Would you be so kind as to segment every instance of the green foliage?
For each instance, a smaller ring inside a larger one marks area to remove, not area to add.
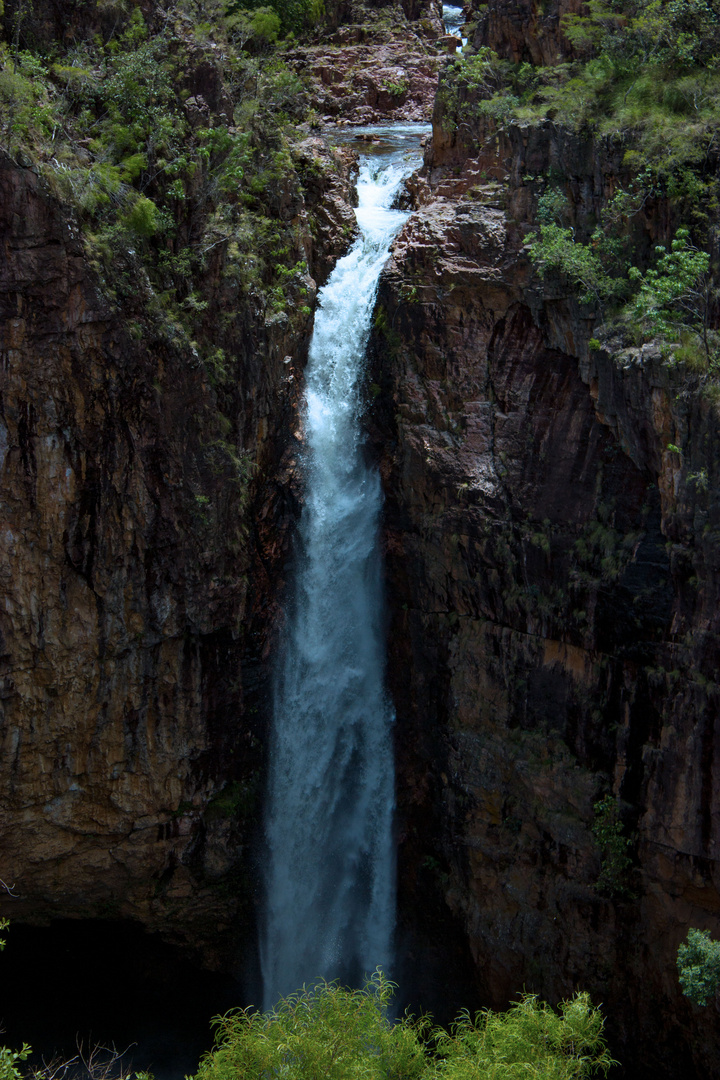
[[[249,1010],[235,1011],[215,1021],[216,1049],[201,1062],[196,1080],[231,1080],[246,1076],[259,1080],[279,1076],[292,1080],[310,1080],[319,1077],[329,1080],[343,1080],[363,1076],[369,1079],[421,1077],[425,1062],[420,1035],[423,1026],[406,1021],[395,1029],[387,1019],[386,1011],[392,997],[392,985],[378,973],[363,990],[348,990],[322,983],[312,990],[305,989],[281,1001],[273,1011],[265,1014]]]
[[[709,274],[710,256],[690,243],[689,230],[682,228],[677,230],[669,252],[662,246],[655,247],[658,258],[656,266],[647,270],[644,275],[635,266],[629,269],[629,278],[640,287],[631,306],[632,316],[640,323],[668,339],[682,330],[699,330],[702,335],[707,362],[710,358],[708,330],[712,292]]]
[[[592,303],[602,311],[607,304],[616,306],[632,293],[633,285],[627,274],[633,257],[633,221],[647,197],[647,190],[651,183],[647,173],[640,173],[627,189],[619,188],[602,210],[599,222],[586,243],[580,239],[571,223],[571,210],[564,192],[559,186],[548,184],[539,195],[536,216],[539,227],[536,237],[527,250],[542,277],[551,272],[564,274],[585,303]]]
[[[720,109],[720,0],[588,0],[581,12],[563,15],[562,28],[578,55],[544,67],[500,61],[487,47],[450,62],[442,76],[439,99],[444,106],[446,124],[487,137],[487,120],[498,123],[552,120],[556,124],[625,145],[625,167],[643,180],[637,186],[641,199],[669,199],[674,219],[690,227],[702,247],[711,251],[710,230],[717,214],[719,197],[715,163]],[[567,227],[575,223],[541,203],[537,222]],[[570,274],[580,254],[567,252]],[[581,277],[586,277],[587,265],[583,263]],[[630,257],[628,264],[644,262]]]
[[[31,54],[23,51],[11,58],[6,47],[0,43],[0,138],[11,155],[26,146],[32,151],[52,132],[53,116],[48,90],[44,81],[47,75],[44,65]]]
[[[241,9],[231,4],[226,9],[225,24],[231,41],[241,49],[251,42],[259,46],[268,46],[276,42],[281,28],[280,15],[271,7],[258,7],[253,10]]]
[[[653,63],[680,70],[700,65],[717,66],[720,49],[720,6],[715,0],[610,0],[587,0],[583,15],[569,14],[562,17],[563,32],[576,47],[598,51],[625,65]]]
[[[18,1066],[27,1059],[31,1051],[30,1047],[24,1043],[21,1051],[13,1051],[9,1048],[0,1046],[0,1080],[22,1080],[22,1074]]]
[[[487,47],[482,47],[472,54],[460,54],[450,60],[442,76],[438,96],[455,126],[465,123],[471,120],[477,107],[475,103],[479,99],[485,107],[496,94],[506,92],[506,78],[509,65],[499,59],[496,53]]]
[[[0,1080],[22,1080],[22,1075],[18,1066],[27,1059],[31,1051],[27,1044],[23,1044],[21,1050],[13,1051],[6,1047],[0,1046]],[[9,920],[0,917],[0,933],[4,932],[9,926]],[[5,948],[5,940],[0,938],[0,952]]]
[[[593,303],[601,307],[607,301],[622,295],[625,290],[625,284],[623,280],[612,275],[607,268],[608,261],[605,257],[606,237],[599,230],[590,245],[577,242],[573,229],[552,223],[540,225],[539,236],[529,245],[528,252],[541,276],[545,277],[551,272],[562,273],[569,279],[573,287],[579,291],[582,303]]]
[[[462,1014],[449,1035],[441,1034],[436,1042],[440,1061],[435,1075],[443,1080],[475,1080],[479,1077],[496,1078],[527,1077],[566,1080],[606,1073],[614,1063],[607,1050],[603,1037],[603,1018],[592,1005],[587,993],[578,993],[569,1001],[560,1003],[559,1014],[530,994],[505,1013],[481,1012],[473,1019],[466,1013]]]
[[[148,26],[139,7],[116,6],[110,38],[57,47],[49,64],[41,57],[0,44],[0,140],[11,155],[24,154],[38,163],[42,179],[54,195],[74,208],[89,258],[107,298],[133,306],[128,323],[136,340],[144,339],[143,326],[168,340],[183,341],[201,355],[221,353],[225,342],[204,340],[218,329],[202,325],[209,305],[207,270],[212,263],[214,289],[219,280],[254,297],[251,307],[262,312],[287,310],[290,318],[306,322],[305,299],[295,267],[302,250],[296,223],[279,210],[300,195],[300,182],[288,146],[307,108],[307,93],[297,74],[277,57],[248,56],[242,46],[268,51],[282,27],[279,12],[269,5],[229,5],[213,0],[201,12],[214,23],[193,26],[186,14],[201,15],[197,0],[181,0],[182,21],[166,14]],[[214,67],[214,113],[204,100],[189,99],[188,84],[197,65]],[[225,363],[207,365],[216,388],[232,377]],[[305,0],[299,6],[308,18],[317,7]],[[207,50],[207,37],[213,37],[223,47]]]
[[[677,957],[677,964],[682,991],[695,1005],[704,1006],[714,998],[720,986],[720,942],[712,938],[707,930],[689,929],[686,941],[679,946]]]
[[[159,227],[159,214],[158,209],[152,201],[144,196],[140,195],[133,204],[129,212],[123,220],[125,226],[140,237],[149,238],[157,232]]]
[[[612,897],[631,896],[628,884],[629,873],[632,863],[628,850],[632,844],[632,840],[626,837],[619,815],[617,800],[609,794],[594,805],[595,819],[592,828],[593,834],[602,854],[601,872],[596,884],[597,890]]]
[[[292,32],[296,33],[316,24],[322,17],[324,13],[324,5],[323,0],[271,0],[270,4],[263,4],[262,0],[257,4],[244,0],[234,3],[232,1],[226,5],[227,18],[231,19],[243,10],[246,15],[255,10],[267,11],[269,7],[273,11],[281,29],[284,33]]]
[[[396,82],[391,80],[386,80],[382,83],[383,87],[392,97],[399,98],[403,96],[407,93],[409,85],[406,79],[402,79]]]
[[[239,1076],[262,1080],[282,1076],[290,1080],[456,1080],[475,1080],[479,1077],[535,1077],[547,1080],[569,1080],[607,1072],[612,1063],[603,1038],[603,1018],[584,993],[561,1005],[559,1014],[530,995],[504,1014],[481,1012],[473,1019],[464,1012],[450,1032],[431,1030],[428,1019],[405,1016],[393,1024],[388,1015],[393,987],[378,971],[362,990],[351,990],[324,983],[289,996],[268,1013],[240,1009],[216,1020],[216,1048],[202,1060],[195,1080],[236,1080]]]
[[[559,187],[549,187],[539,196],[536,217],[538,223],[545,225],[553,224],[562,225],[568,217],[568,202],[566,197]]]
[[[642,192],[651,182],[646,173],[638,177],[630,190],[619,190],[604,209],[600,223],[586,244],[578,239],[575,228],[567,224],[569,209],[564,193],[557,187],[548,186],[538,197],[537,219],[539,227],[534,240],[528,245],[528,254],[542,278],[554,272],[564,275],[583,303],[593,304],[602,313],[608,305],[619,313],[624,302],[623,317],[639,337],[658,336],[677,343],[674,348],[675,359],[684,361],[693,369],[709,368],[715,362],[710,317],[714,292],[711,278],[709,254],[691,243],[689,230],[681,227],[677,231],[669,252],[663,245],[655,248],[657,263],[644,271],[630,262],[637,255],[633,250],[632,220],[643,202]]]

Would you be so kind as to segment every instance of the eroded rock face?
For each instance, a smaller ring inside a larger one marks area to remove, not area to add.
[[[705,1019],[680,995],[674,956],[690,925],[718,929],[718,653],[717,548],[720,508],[713,492],[720,459],[717,409],[684,378],[673,374],[653,348],[588,352],[591,324],[560,283],[541,287],[521,249],[535,211],[530,174],[552,167],[573,192],[579,228],[618,179],[620,152],[540,128],[459,143],[436,126],[428,167],[413,187],[420,207],[400,234],[381,284],[371,376],[380,389],[370,427],[386,488],[386,555],[391,605],[390,676],[398,714],[401,922],[408,927],[437,895],[463,930],[475,963],[479,1000],[502,1008],[521,987],[555,1001],[582,986],[604,1005],[614,1049],[632,1076],[677,1076],[692,1060],[698,1077],[720,1069],[719,1047]],[[607,892],[597,891],[602,855],[593,837],[594,805],[605,792],[618,796],[635,863],[632,872]],[[648,219],[647,237],[662,226]]]
[[[262,733],[267,705],[267,654],[293,514],[293,415],[310,324],[297,303],[291,318],[258,319],[223,273],[222,248],[210,262],[204,284],[209,318],[238,370],[222,412],[208,370],[188,343],[132,322],[132,312],[104,298],[72,216],[45,191],[37,174],[0,158],[0,482],[1,486],[0,733],[5,764],[0,781],[0,878],[16,885],[17,900],[2,896],[3,912],[20,921],[72,916],[133,918],[193,946],[207,963],[234,965],[236,944],[251,928],[253,892],[250,852],[261,793]],[[311,139],[297,149],[299,165],[314,173],[314,189],[283,208],[297,222],[298,251],[321,276],[347,238],[341,225],[353,215],[344,202],[351,156]],[[238,434],[238,454],[227,443],[229,423]],[[312,234],[310,216],[317,211],[325,226]],[[305,284],[312,303],[314,281]]]
[[[289,61],[309,83],[313,105],[322,121],[358,124],[373,124],[402,121],[426,122],[431,118],[441,56],[439,44],[443,31],[436,4],[426,1],[404,6],[392,4],[375,7],[357,3],[344,12],[342,24],[322,33],[315,42],[299,47],[289,55]]]

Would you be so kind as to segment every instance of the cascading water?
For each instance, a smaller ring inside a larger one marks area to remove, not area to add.
[[[467,43],[468,38],[462,37],[460,32],[465,23],[465,19],[462,6],[443,4],[442,11],[442,17],[446,32],[460,38],[463,48]]]
[[[382,570],[378,544],[378,522],[382,498],[378,473],[365,463],[362,444],[360,380],[378,280],[392,240],[408,214],[390,208],[403,178],[419,164],[418,142],[424,128],[410,126],[376,130],[385,136],[384,151],[361,159],[356,216],[362,237],[336,267],[320,296],[306,376],[303,470],[306,488],[293,574],[294,589],[276,673],[265,826],[267,846],[265,865],[266,909],[259,947],[266,1009],[282,996],[319,977],[354,982],[379,965],[387,972],[391,961],[395,900],[393,841],[394,769],[391,736],[393,712],[384,688],[384,631]]]

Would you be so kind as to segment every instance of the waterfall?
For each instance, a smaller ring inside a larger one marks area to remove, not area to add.
[[[463,48],[467,43],[468,38],[462,37],[460,32],[465,23],[465,19],[462,6],[443,4],[442,11],[442,17],[446,32],[460,38]]]
[[[357,216],[361,237],[336,267],[320,295],[308,362],[303,416],[304,450],[301,461],[305,491],[292,574],[292,593],[275,673],[274,702],[265,821],[266,851],[264,865],[266,903],[259,947],[266,1009],[282,996],[319,978],[356,982],[380,964],[387,972],[391,962],[395,904],[394,857],[392,833],[394,805],[393,712],[384,687],[384,624],[382,566],[377,541],[382,496],[378,474],[363,458],[361,379],[378,280],[392,241],[408,214],[390,208],[403,178],[419,165],[419,126],[387,129],[379,150],[360,159]]]

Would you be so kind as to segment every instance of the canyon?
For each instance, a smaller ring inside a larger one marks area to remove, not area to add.
[[[693,373],[669,364],[654,344],[595,338],[596,324],[562,278],[538,279],[526,252],[537,214],[537,178],[551,170],[571,195],[576,226],[583,229],[626,177],[623,140],[577,135],[552,121],[454,124],[435,82],[447,63],[439,9],[409,4],[367,9],[346,4],[329,11],[326,36],[293,46],[288,61],[308,77],[316,120],[296,143],[293,166],[304,182],[278,191],[276,214],[293,228],[294,257],[307,260],[304,290],[282,313],[259,312],[227,275],[227,249],[218,245],[204,272],[202,325],[234,359],[230,388],[217,386],[192,344],[139,321],[135,300],[113,301],[87,252],[77,217],[48,186],[33,159],[0,151],[0,425],[2,514],[0,876],[17,895],[0,895],[0,915],[33,927],[62,919],[131,922],[161,936],[205,968],[253,974],[256,957],[260,817],[265,781],[271,662],[282,625],[288,560],[303,497],[297,469],[300,399],[315,295],[353,236],[354,152],[332,137],[351,123],[433,119],[423,167],[408,183],[405,223],[381,278],[369,351],[365,418],[369,456],[380,468],[385,496],[382,533],[389,610],[387,678],[394,703],[398,853],[398,980],[406,1000],[453,1013],[460,1005],[502,1007],[523,988],[554,1003],[581,987],[604,1007],[612,1049],[630,1077],[720,1074],[720,1044],[711,1022],[680,993],[674,956],[690,925],[718,932],[718,554],[720,538],[718,407]],[[541,65],[570,50],[558,20],[578,5],[495,2],[473,13],[469,45]],[[598,887],[604,858],[593,831],[600,799],[615,798],[633,865],[614,890]],[[214,64],[203,56],[190,80],[195,100],[217,117],[226,107]],[[642,220],[648,244],[668,241],[668,207],[655,207]]]

